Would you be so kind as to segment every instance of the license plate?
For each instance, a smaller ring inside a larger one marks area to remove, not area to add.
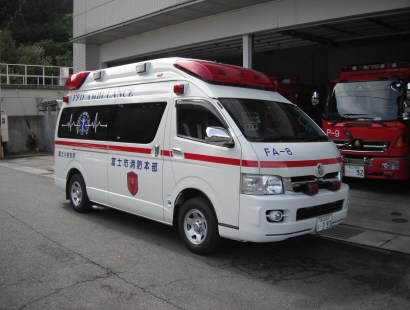
[[[325,215],[327,216],[319,217],[318,216],[317,221],[316,230],[317,232],[322,231],[328,229],[332,227],[332,215]]]
[[[344,168],[344,175],[348,177],[364,178],[365,175],[364,166],[350,165],[345,165]]]

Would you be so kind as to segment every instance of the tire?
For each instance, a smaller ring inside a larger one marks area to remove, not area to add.
[[[179,213],[178,226],[180,237],[190,251],[197,254],[209,254],[216,251],[220,244],[220,239],[216,217],[214,214],[212,207],[204,198],[191,198],[183,204]]]
[[[92,205],[88,197],[84,180],[81,175],[77,173],[72,176],[69,181],[69,197],[72,208],[77,212],[84,213],[91,211]]]

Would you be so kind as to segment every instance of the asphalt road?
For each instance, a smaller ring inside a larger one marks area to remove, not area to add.
[[[99,208],[88,214],[78,214],[72,210],[63,193],[54,187],[52,173],[40,168],[23,172],[0,165],[0,309],[360,309],[410,309],[410,256],[403,254],[310,236],[269,244],[255,244],[226,241],[218,254],[205,257],[189,253],[182,244],[173,228],[114,210]]]

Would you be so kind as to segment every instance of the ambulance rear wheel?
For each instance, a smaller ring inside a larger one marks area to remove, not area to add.
[[[82,213],[89,212],[92,206],[87,195],[85,183],[83,177],[79,174],[75,174],[70,178],[69,185],[69,197],[72,208],[76,211]]]
[[[206,200],[202,198],[191,198],[182,205],[179,215],[179,219],[178,223],[180,236],[184,243],[190,251],[199,254],[210,254],[218,249],[220,242],[220,237],[219,235],[216,217],[213,212],[212,208]]]

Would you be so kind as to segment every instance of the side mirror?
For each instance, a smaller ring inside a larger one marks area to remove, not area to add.
[[[410,83],[408,83],[406,89],[406,98],[405,98],[409,105],[410,105]]]
[[[234,142],[228,131],[226,129],[219,127],[207,127],[206,130],[206,134],[205,141],[212,144],[225,147],[232,148],[234,147]]]
[[[314,106],[319,105],[320,101],[320,97],[319,92],[315,91],[316,92],[313,92],[311,100],[312,105]]]
[[[395,81],[391,83],[390,86],[390,87],[393,91],[398,92],[402,90],[402,84],[400,82],[396,81]]]
[[[410,118],[410,84],[409,82],[406,86],[405,99],[403,102],[403,110],[404,110],[402,115],[402,119],[405,120],[409,120]]]

